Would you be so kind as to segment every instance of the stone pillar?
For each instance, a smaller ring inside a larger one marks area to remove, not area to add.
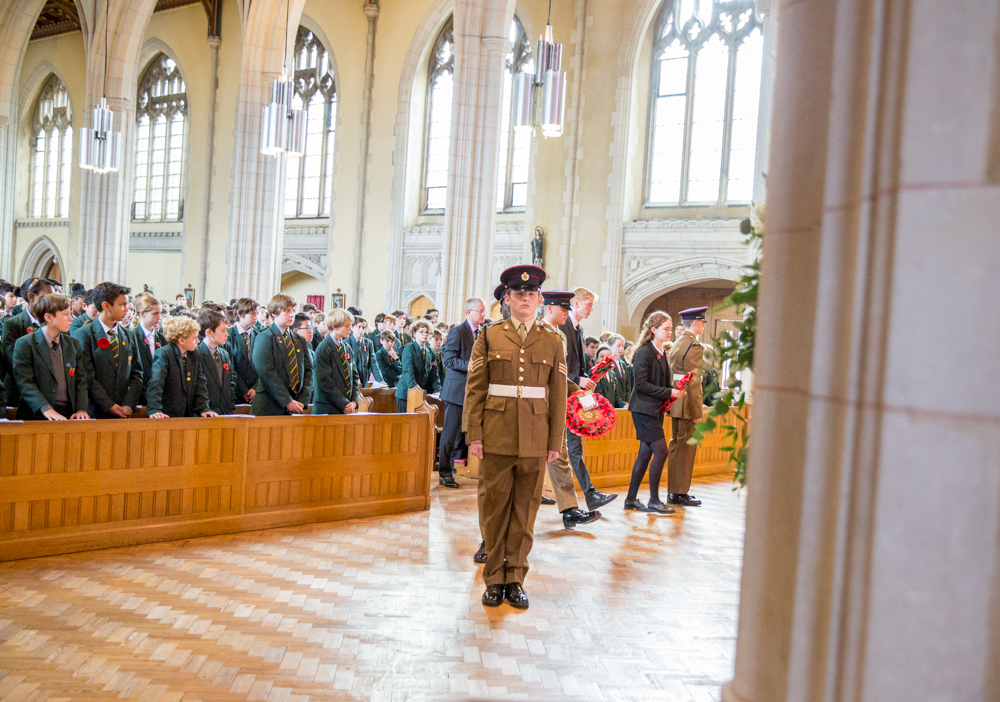
[[[992,173],[1000,88],[994,61],[1000,9],[996,3],[936,3],[929,0],[788,0],[780,8],[760,311],[746,538],[735,677],[723,690],[724,702],[873,702],[887,700],[1000,700],[1000,395],[1000,368],[993,360],[1000,335],[994,289],[1000,254],[995,222],[1000,192]]]
[[[367,171],[370,158],[369,147],[371,131],[371,119],[377,22],[380,12],[380,6],[374,2],[366,0],[363,10],[368,22],[368,28],[366,50],[365,77],[361,120],[362,128],[361,135],[356,236],[354,251],[354,267],[352,271],[352,304],[360,305],[362,290],[361,277],[368,184]]]
[[[205,206],[201,254],[202,260],[200,286],[196,292],[200,292],[203,300],[208,297],[208,276],[210,263],[209,254],[213,189],[216,121],[218,109],[217,96],[219,81],[218,75],[221,40],[221,35],[209,35],[207,41],[211,50],[211,76],[209,90],[209,103],[210,107],[206,153],[206,167]]]
[[[492,277],[492,244],[496,210],[497,166],[504,63],[510,43],[506,33],[513,15],[513,3],[509,0],[456,0],[454,14],[455,63],[450,159],[441,275],[444,289],[443,299],[438,303],[442,318],[460,318],[463,313],[464,301],[474,295],[489,299],[496,284]]]

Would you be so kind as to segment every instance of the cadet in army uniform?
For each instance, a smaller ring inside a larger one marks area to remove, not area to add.
[[[505,300],[511,311],[510,319],[480,330],[470,358],[463,417],[470,453],[480,459],[478,494],[481,532],[485,541],[486,559],[483,576],[487,587],[482,604],[495,608],[506,599],[514,608],[527,609],[529,602],[522,585],[528,569],[527,557],[533,543],[533,527],[540,501],[546,462],[558,459],[563,440],[567,389],[565,355],[560,337],[543,324],[536,323],[535,314],[542,299],[539,290],[546,273],[536,266],[517,266],[504,271],[500,278],[507,290]]]
[[[672,430],[668,458],[668,479],[669,503],[684,506],[700,506],[701,502],[688,493],[691,483],[697,447],[687,442],[693,436],[695,423],[702,419],[703,413],[701,377],[699,377],[686,386],[687,393],[670,407]],[[669,350],[668,360],[675,385],[684,375],[693,370],[701,371],[705,348],[695,338],[704,331],[706,306],[683,310],[679,313],[684,330]]]

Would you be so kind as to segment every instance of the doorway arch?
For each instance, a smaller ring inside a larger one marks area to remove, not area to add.
[[[35,277],[52,278],[62,282],[62,270],[63,260],[54,242],[46,236],[40,236],[32,242],[24,256],[16,283]]]

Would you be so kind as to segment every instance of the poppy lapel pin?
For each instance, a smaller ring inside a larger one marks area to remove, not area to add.
[[[227,371],[227,374],[230,370],[228,363],[223,363],[223,367],[226,373]]]
[[[102,337],[97,340],[97,344],[98,348],[103,349],[109,349],[110,345],[109,341],[105,338]]]
[[[68,372],[69,377],[74,377],[75,373],[75,368],[70,368]]]
[[[158,348],[162,347],[161,346],[161,343],[157,341],[155,343],[155,347]]]
[[[29,325],[26,330],[26,333],[32,333],[35,331],[35,327],[31,325]]]

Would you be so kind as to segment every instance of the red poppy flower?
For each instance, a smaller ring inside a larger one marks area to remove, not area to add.
[[[223,363],[223,367],[226,372],[229,372],[230,369],[228,363]]]
[[[161,343],[157,341],[156,343],[155,341],[155,346],[156,348],[160,348],[161,347]]]
[[[26,330],[27,333],[32,333],[36,330],[35,329],[33,326],[29,325]]]
[[[70,368],[68,372],[69,377],[73,377],[75,373],[75,368]]]
[[[97,346],[101,349],[109,349],[110,345],[109,341],[105,338],[99,338],[97,341]]]

